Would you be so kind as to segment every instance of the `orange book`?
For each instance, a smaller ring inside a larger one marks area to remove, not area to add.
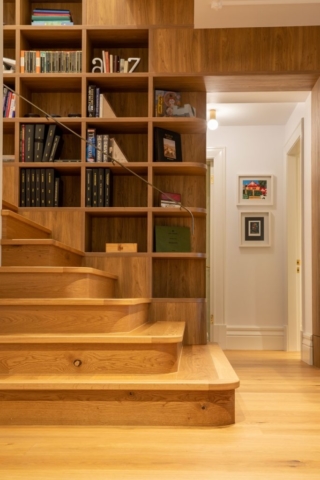
[[[36,51],[36,73],[40,73],[40,51]]]
[[[20,59],[20,73],[25,73],[25,51],[23,50],[21,50]]]

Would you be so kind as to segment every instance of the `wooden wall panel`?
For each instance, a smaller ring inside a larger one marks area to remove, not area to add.
[[[150,55],[153,60],[154,71],[158,73],[184,73],[215,74],[232,74],[269,73],[300,73],[320,71],[320,49],[314,47],[320,44],[320,26],[306,27],[249,28],[235,29],[195,29],[190,28],[170,29],[171,28],[151,30]],[[179,48],[172,48],[173,45],[179,45]]]
[[[2,170],[3,174],[3,180],[2,178],[3,187],[2,198],[7,202],[16,205],[17,203],[16,191],[15,176],[15,167],[12,165],[4,165]]]
[[[184,337],[184,345],[201,344],[207,344],[206,321],[206,301],[194,301],[192,299],[180,302],[168,301],[158,301],[154,299],[150,307],[150,320],[155,321],[182,321],[186,322],[186,329]]]
[[[149,298],[151,289],[148,280],[148,261],[147,257],[140,257],[116,256],[112,257],[90,255],[84,259],[84,266],[91,267],[103,270],[118,276],[118,280],[115,287],[115,296],[119,298],[138,298],[140,297]]]
[[[320,260],[319,256],[320,246],[320,206],[319,204],[320,166],[320,84],[320,78],[312,91],[312,143],[311,147],[312,163],[312,255],[313,259],[312,270],[312,306],[313,328],[313,334],[314,364],[320,368],[320,311],[319,296],[320,280],[319,276],[320,270]]]
[[[88,25],[114,26],[117,25],[132,25],[136,26],[143,25],[169,25],[173,26],[180,25],[188,25],[192,26],[194,22],[194,0],[188,0],[156,0],[110,0],[106,1],[96,0],[91,0],[86,2],[87,8],[86,16]]]

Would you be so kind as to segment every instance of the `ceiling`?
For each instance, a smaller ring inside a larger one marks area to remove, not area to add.
[[[258,27],[293,26],[308,26],[320,24],[320,0],[194,0],[194,13],[195,11],[194,24],[195,28],[225,28]]]
[[[195,28],[229,28],[262,27],[320,25],[320,0],[194,0],[195,19],[194,24]],[[207,107],[216,109],[216,113],[220,126],[279,125],[285,125],[298,102],[305,102],[310,92],[281,92],[207,93]]]
[[[297,104],[301,102],[305,102],[310,92],[247,92],[243,93],[239,92],[235,93],[207,93],[207,109],[216,109],[216,117],[220,126],[241,126],[264,125],[285,125]]]

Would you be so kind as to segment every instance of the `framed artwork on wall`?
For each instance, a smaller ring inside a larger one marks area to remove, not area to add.
[[[273,175],[259,175],[238,175],[238,205],[260,205],[258,206],[267,205],[273,205]]]
[[[269,247],[271,244],[271,230],[270,213],[257,211],[258,212],[240,212],[240,247]]]

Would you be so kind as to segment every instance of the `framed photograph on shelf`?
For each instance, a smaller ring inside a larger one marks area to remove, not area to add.
[[[154,161],[159,162],[182,162],[181,137],[179,133],[167,130],[155,126],[154,131]]]
[[[238,205],[273,205],[273,175],[259,175],[238,175]]]
[[[240,247],[270,247],[271,243],[271,229],[270,212],[240,212]]]

